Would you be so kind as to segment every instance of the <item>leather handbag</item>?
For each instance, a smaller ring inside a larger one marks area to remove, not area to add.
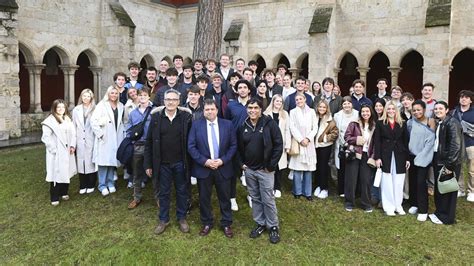
[[[459,189],[458,181],[456,179],[456,175],[454,171],[448,174],[446,171],[447,169],[443,166],[439,173],[437,181],[438,192],[439,190],[440,194],[444,194],[458,191]],[[444,181],[440,180],[444,179]]]
[[[299,149],[299,145],[300,145],[295,138],[292,137],[291,140],[291,144],[290,149],[288,153],[288,155],[292,156],[294,155],[298,155],[300,153]]]

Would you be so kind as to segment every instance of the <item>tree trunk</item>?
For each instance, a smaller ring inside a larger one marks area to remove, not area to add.
[[[198,10],[194,43],[193,59],[203,59],[205,60],[211,58],[217,59],[221,51],[222,34],[223,12],[223,0],[200,0]]]

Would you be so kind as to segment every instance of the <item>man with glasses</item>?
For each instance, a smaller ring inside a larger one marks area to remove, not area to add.
[[[179,224],[180,230],[184,233],[189,233],[189,226],[186,221],[187,203],[189,196],[187,187],[189,174],[185,171],[189,171],[187,145],[188,133],[191,126],[192,116],[188,108],[178,108],[180,97],[179,92],[173,89],[169,89],[164,94],[164,107],[155,108],[151,113],[151,120],[145,145],[144,162],[144,167],[148,176],[159,180],[159,190],[159,223],[155,230],[155,234],[160,234],[164,232],[170,221],[169,212],[170,207],[171,187],[174,180],[176,191],[176,214]]]

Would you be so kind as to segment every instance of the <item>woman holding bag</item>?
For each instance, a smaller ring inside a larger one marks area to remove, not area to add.
[[[435,174],[435,192],[434,196],[436,209],[434,213],[429,215],[430,220],[436,224],[451,224],[455,223],[455,216],[457,196],[457,190],[441,194],[440,189],[440,181],[444,181],[454,174],[455,179],[459,178],[463,156],[465,151],[462,128],[458,121],[448,114],[449,109],[447,103],[443,101],[439,101],[435,104],[434,113],[439,122],[436,131],[436,135],[434,145],[434,149],[435,153],[433,162]],[[442,177],[438,180],[442,168],[447,178]]]
[[[316,152],[314,143],[314,139],[317,132],[317,120],[315,112],[306,103],[306,96],[302,93],[297,93],[295,97],[296,107],[290,111],[290,131],[292,136],[299,145],[299,154],[290,156],[289,168],[294,171],[293,180],[293,194],[295,198],[300,198],[302,194],[309,201],[313,200],[312,195],[312,171],[316,171]]]
[[[388,216],[395,216],[395,211],[400,215],[406,214],[402,207],[404,183],[406,171],[410,165],[408,154],[408,145],[406,124],[401,117],[398,109],[393,101],[389,101],[385,106],[384,112],[380,120],[376,121],[376,126],[374,134],[374,156],[377,168],[382,168],[381,193],[383,209]]]

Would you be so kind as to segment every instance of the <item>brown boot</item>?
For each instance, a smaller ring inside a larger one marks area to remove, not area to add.
[[[137,200],[135,199],[131,201],[128,205],[128,209],[135,209],[141,202],[141,200]]]
[[[162,221],[161,220],[159,224],[156,228],[154,232],[154,233],[158,235],[163,233],[169,224],[169,222],[166,222],[166,223]]]
[[[185,219],[181,219],[180,221],[179,219],[179,227],[180,231],[184,233],[188,233],[190,230],[189,226],[186,220]]]

